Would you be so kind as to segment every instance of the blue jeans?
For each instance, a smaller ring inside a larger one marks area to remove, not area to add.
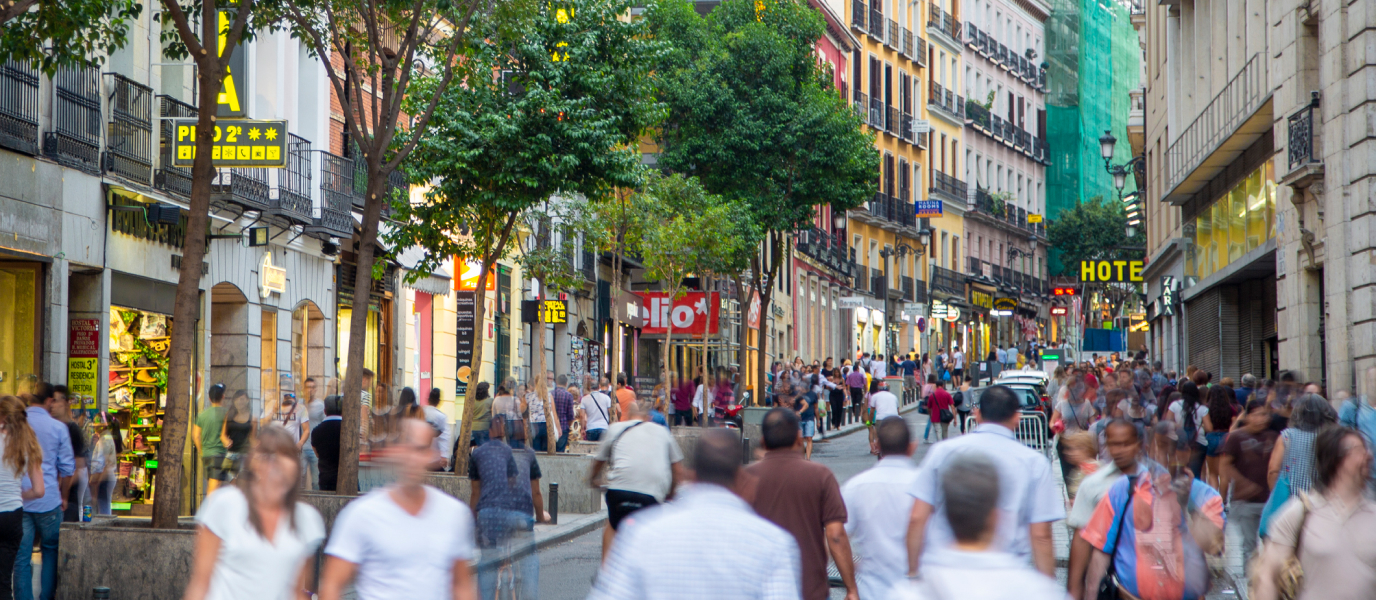
[[[548,446],[548,440],[547,423],[543,422],[533,423],[532,427],[534,431],[531,441],[531,448],[536,451],[543,452],[547,450]]]
[[[318,490],[319,466],[318,458],[312,446],[308,443],[302,448],[301,457],[305,468],[303,472],[303,488],[307,490]]]
[[[20,542],[20,550],[16,557],[14,573],[14,587],[16,600],[33,600],[31,552],[36,533],[41,542],[42,569],[41,574],[42,590],[40,600],[52,600],[55,593],[59,533],[63,515],[62,509],[59,507],[47,512],[23,512],[23,535]]]
[[[565,452],[567,446],[569,433],[569,427],[566,423],[562,428],[561,434],[556,443],[556,452],[561,453]]]
[[[512,598],[510,589],[513,584],[520,593],[515,596],[521,600],[534,600],[539,597],[539,558],[536,552],[533,532],[534,522],[533,515],[517,511],[493,508],[481,508],[477,515],[478,538],[482,554],[477,573],[481,600],[492,600],[497,597],[496,590],[499,580],[504,588],[502,598]]]
[[[591,429],[585,432],[584,437],[585,441],[600,441],[606,430],[605,428],[600,428],[596,429]]]
[[[490,440],[490,433],[488,430],[472,431],[472,446],[480,446]]]

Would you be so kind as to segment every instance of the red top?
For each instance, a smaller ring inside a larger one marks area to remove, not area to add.
[[[943,387],[937,387],[928,398],[928,409],[931,414],[936,414],[943,409],[953,410],[953,398]]]

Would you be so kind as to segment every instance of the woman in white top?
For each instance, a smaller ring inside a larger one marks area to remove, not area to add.
[[[1203,470],[1207,438],[1206,434],[1213,430],[1211,420],[1205,418],[1209,413],[1209,408],[1201,403],[1200,390],[1193,382],[1186,380],[1180,383],[1179,389],[1182,399],[1173,401],[1169,406],[1168,410],[1176,424],[1176,429],[1178,437],[1177,448],[1181,458],[1187,458],[1188,467],[1197,479],[1204,480]]]
[[[25,403],[14,396],[4,396],[0,401],[0,460],[3,464],[0,468],[0,591],[0,596],[11,597],[13,570],[23,534],[23,501],[41,498],[45,492],[42,464],[42,451],[34,432],[28,423]],[[21,479],[26,473],[32,484],[31,489],[21,489]]]
[[[259,430],[241,472],[231,486],[222,487],[208,496],[196,515],[198,528],[192,574],[183,600],[306,600],[312,579],[314,554],[325,536],[324,523],[316,509],[297,501],[301,468],[300,455],[293,436],[279,426],[269,425]]]

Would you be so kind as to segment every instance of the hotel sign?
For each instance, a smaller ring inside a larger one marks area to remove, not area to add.
[[[272,121],[239,119],[219,119],[214,127],[211,148],[213,165],[217,167],[241,167],[284,168],[286,161],[288,133],[285,120]],[[191,167],[195,160],[197,119],[174,119],[174,144],[173,166]]]

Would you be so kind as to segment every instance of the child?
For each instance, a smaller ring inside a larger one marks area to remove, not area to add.
[[[1065,458],[1074,468],[1067,479],[1066,483],[1069,500],[1073,504],[1080,482],[1086,477],[1094,473],[1099,466],[1096,460],[1097,453],[1095,437],[1090,433],[1083,430],[1063,435],[1062,440]]]

